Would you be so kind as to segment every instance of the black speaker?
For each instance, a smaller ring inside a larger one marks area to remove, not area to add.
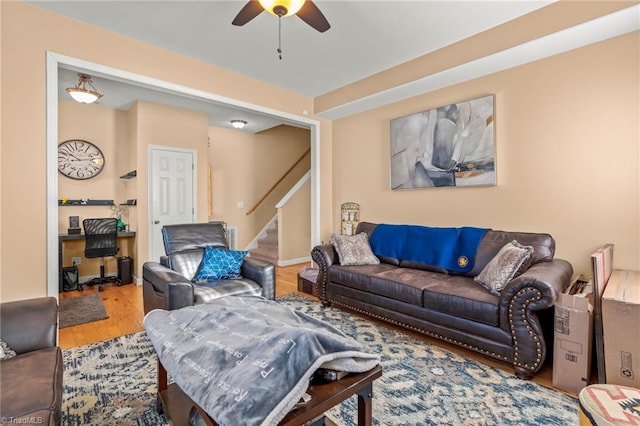
[[[133,278],[132,271],[133,273],[133,259],[128,256],[117,257],[117,262],[118,278],[121,282],[121,284],[128,284],[132,282]]]

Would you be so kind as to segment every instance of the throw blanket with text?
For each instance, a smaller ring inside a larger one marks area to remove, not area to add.
[[[448,270],[460,273],[468,272],[472,269],[478,245],[488,229],[484,228],[464,227],[457,228],[431,227],[412,225],[400,225],[378,224],[372,233],[370,243],[373,252],[378,256],[383,256],[398,259],[417,262],[440,267]]]
[[[149,312],[144,319],[144,326],[162,364],[178,386],[220,425],[275,425],[284,418],[307,390],[311,376],[319,367],[348,372],[365,372],[380,363],[380,356],[370,353],[367,347],[357,342],[329,324],[311,317],[286,305],[257,296],[228,296],[206,303],[172,311],[156,310]]]

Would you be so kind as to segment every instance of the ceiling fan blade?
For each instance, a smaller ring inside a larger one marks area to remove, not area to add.
[[[327,31],[330,27],[329,23],[323,14],[320,10],[311,0],[307,0],[302,7],[296,14],[299,17],[306,23],[318,31],[323,32]]]
[[[236,16],[232,22],[233,25],[238,26],[243,26],[264,11],[264,10],[259,1],[255,0],[250,0],[239,12]]]

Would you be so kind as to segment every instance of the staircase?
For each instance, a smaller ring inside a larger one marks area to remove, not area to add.
[[[273,227],[266,229],[266,235],[265,235],[257,241],[258,245],[256,248],[249,249],[250,257],[273,263],[274,265],[278,265],[278,224],[276,219]]]

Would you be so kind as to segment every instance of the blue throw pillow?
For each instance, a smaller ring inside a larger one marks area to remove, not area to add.
[[[204,252],[203,258],[201,262],[199,271],[193,281],[203,281],[238,278],[240,277],[240,269],[243,263],[243,259],[248,253],[248,251],[238,251],[221,248],[215,248],[207,245]]]

